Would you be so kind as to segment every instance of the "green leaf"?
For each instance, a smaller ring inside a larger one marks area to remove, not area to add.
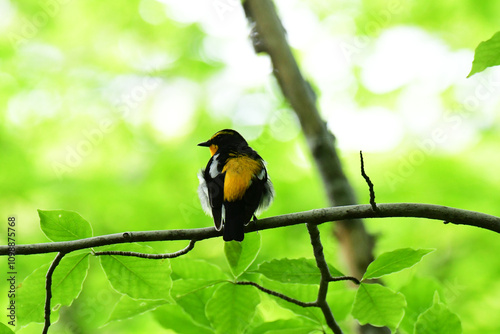
[[[6,325],[2,323],[0,323],[0,334],[14,334],[14,331]],[[13,321],[9,319],[8,319],[7,321]],[[14,328],[16,327],[11,327]]]
[[[489,40],[481,42],[478,46],[475,51],[474,59],[471,70],[467,77],[469,77],[476,73],[480,72],[484,70],[489,67],[500,65],[500,32],[496,32]]]
[[[201,326],[193,322],[191,318],[182,308],[177,305],[165,305],[153,311],[153,315],[155,319],[163,328],[172,330],[179,334],[211,334],[214,332],[209,327]]]
[[[433,297],[435,292],[437,291],[442,293],[442,287],[438,281],[433,278],[415,276],[409,283],[400,289],[400,292],[404,295],[407,302],[407,306],[405,311],[405,315],[399,327],[409,333],[413,333],[418,316],[433,305]]]
[[[237,277],[247,270],[250,266],[255,260],[260,250],[261,244],[261,238],[260,234],[256,233],[248,233],[242,242],[232,241],[224,243],[224,249],[227,261],[234,276]]]
[[[208,327],[211,327],[210,321],[208,319],[205,311],[207,303],[213,296],[217,286],[208,286],[208,287],[198,290],[192,292],[176,299],[177,304],[188,314],[190,315],[192,319],[191,322],[195,322],[200,325]]]
[[[107,323],[114,321],[127,319],[154,309],[169,302],[165,300],[139,300],[130,298],[126,295],[122,295],[119,301],[115,305]]]
[[[336,268],[330,264],[328,264],[329,270],[332,277],[337,277],[346,276]]]
[[[212,281],[200,279],[181,279],[173,281],[172,294],[173,298],[178,299],[183,297],[187,295],[214,285],[224,281],[220,280]]]
[[[179,306],[184,310],[185,314],[191,316],[190,322],[195,322],[200,325],[209,327],[210,323],[205,314],[205,305],[212,296],[215,289],[215,285],[220,282],[228,279],[228,276],[222,272],[220,268],[206,261],[182,258],[171,260],[172,270],[173,270],[172,277],[178,278],[173,283],[171,294]]]
[[[46,264],[36,270],[28,276],[25,279],[18,287],[16,297],[17,315],[19,326],[24,326],[32,322],[37,322],[42,323],[44,320],[45,286],[45,276],[50,264]],[[51,321],[57,318],[57,312],[52,312],[51,317]]]
[[[224,283],[216,290],[213,296],[206,305],[206,313],[216,333],[242,333],[249,325],[255,314],[257,306],[260,302],[260,297],[257,290],[253,287],[249,286],[242,286],[230,283]]]
[[[410,248],[402,248],[394,251],[383,253],[369,265],[362,279],[364,280],[377,278],[409,268],[420,262],[423,256],[433,251],[432,249],[419,249],[415,250]]]
[[[440,302],[437,292],[435,294],[434,303],[431,308],[430,308],[419,316],[415,326],[415,334],[458,334],[462,333],[461,321],[458,316],[449,310],[446,305]]]
[[[265,322],[259,325],[254,328],[249,328],[248,333],[251,334],[268,334],[272,333],[277,334],[298,333],[296,334],[315,333],[324,333],[322,326],[316,322],[315,322],[303,317],[296,317],[288,319],[281,319],[273,321]]]
[[[294,284],[295,283],[287,284],[282,284],[281,282],[270,280],[264,277],[262,279],[262,285],[267,288],[303,302],[311,302],[317,300],[318,291],[318,287],[314,285]],[[290,310],[296,314],[307,318],[320,325],[324,322],[324,317],[320,309],[311,307],[305,308],[277,297],[271,297],[280,306],[285,309]]]
[[[340,282],[333,282],[329,284],[329,288],[327,296],[327,301],[337,321],[341,321],[346,319],[350,315],[355,296],[357,290],[350,287],[352,283]]]
[[[263,324],[253,331],[250,331],[250,334],[290,334],[325,333],[321,326],[315,323],[311,322],[306,323],[307,319],[298,317],[293,319],[279,320]]]
[[[270,279],[284,283],[316,284],[320,284],[321,274],[314,259],[307,259],[303,258],[297,259],[288,259],[278,259],[265,262],[260,264],[257,272],[262,274]],[[343,276],[337,269],[329,265],[332,276]]]
[[[393,331],[397,328],[404,315],[404,307],[407,305],[404,297],[401,293],[397,293],[379,284],[370,284],[362,283],[359,287],[354,302],[352,313],[353,317],[357,319],[362,325],[369,323],[375,326],[387,326]]]
[[[221,269],[221,268],[205,260],[199,259],[191,259],[183,257],[179,257],[170,260],[171,265],[172,269],[172,275],[173,279],[193,279],[216,280],[223,280],[229,278]]]
[[[224,249],[226,257],[226,259],[232,271],[236,266],[237,266],[240,259],[242,253],[243,247],[241,242],[234,241],[224,242]]]
[[[289,319],[282,319],[270,322],[266,322],[260,325],[255,328],[248,330],[249,334],[268,334],[273,333],[278,334],[278,333],[282,334],[293,333],[301,334],[314,332],[318,331],[323,333],[321,326],[314,322],[312,322],[305,318],[301,317],[296,317]]]
[[[74,240],[92,237],[93,234],[91,225],[76,212],[61,210],[38,210],[40,221],[40,225],[43,232],[51,241],[65,241]]]
[[[304,333],[313,334],[324,334],[325,332],[323,329],[319,330],[321,329],[314,328],[313,329],[306,327],[307,328],[296,327],[298,328],[279,329],[271,330],[266,332],[266,334],[306,334]]]
[[[72,301],[81,293],[83,283],[86,277],[89,265],[88,253],[72,256],[65,256],[55,270],[53,275],[52,288],[52,295],[51,306],[53,310],[51,315],[51,319],[57,320],[58,312],[53,311],[58,309],[62,305],[71,305]],[[45,289],[45,277],[49,267],[49,263],[37,269],[22,282],[17,289],[17,299],[16,301],[18,321],[20,326],[24,326],[32,322],[38,322],[40,323],[44,321]]]
[[[172,286],[170,261],[167,259],[147,259],[130,256],[110,255],[102,255],[100,259],[101,264],[110,282],[114,289],[121,293],[136,299],[163,299],[171,301],[170,290]],[[104,250],[122,250],[145,253],[152,253],[152,248],[135,244],[129,244],[127,245],[119,245],[108,247]]]

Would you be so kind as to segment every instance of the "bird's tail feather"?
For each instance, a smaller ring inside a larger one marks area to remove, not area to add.
[[[242,241],[244,238],[244,226],[249,222],[252,212],[247,212],[245,205],[242,200],[235,202],[228,202],[224,203],[225,211],[224,224],[223,237],[224,241],[232,241],[230,240]]]

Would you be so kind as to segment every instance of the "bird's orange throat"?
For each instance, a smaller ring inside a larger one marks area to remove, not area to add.
[[[209,148],[211,155],[212,156],[217,152],[218,148],[218,146],[214,144],[211,144]]]

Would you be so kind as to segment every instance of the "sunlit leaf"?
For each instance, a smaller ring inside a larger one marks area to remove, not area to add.
[[[127,319],[143,313],[149,311],[153,310],[164,304],[168,303],[168,301],[163,299],[161,300],[148,300],[132,299],[126,295],[122,295],[119,301],[115,305],[111,314],[107,322]]]
[[[257,272],[262,274],[270,279],[286,283],[315,284],[320,284],[321,274],[314,259],[308,259],[302,258],[300,259],[277,259],[266,262],[260,264]],[[334,276],[343,276],[337,269],[332,266],[329,266],[331,275]]]
[[[172,277],[175,279],[181,278],[184,279],[196,279],[211,280],[226,279],[230,278],[221,270],[221,268],[205,260],[201,259],[194,259],[182,257],[178,257],[170,260],[172,271]]]
[[[359,287],[355,299],[352,312],[352,315],[363,325],[368,323],[378,327],[386,326],[394,331],[398,326],[404,315],[404,308],[406,305],[405,297],[400,293],[395,292],[379,284],[370,284],[362,283]]]
[[[211,326],[206,314],[206,306],[208,302],[212,297],[214,295],[214,291],[218,288],[218,285],[214,285],[205,287],[181,296],[177,296],[175,299],[176,303],[183,309],[185,313],[189,315],[192,319],[191,321],[196,323],[200,325],[209,327]],[[173,291],[174,295],[176,294],[175,287],[175,282]]]
[[[352,288],[352,284],[344,282],[333,282],[329,284],[329,288],[327,296],[327,301],[337,321],[341,321],[345,319],[350,315],[355,297],[356,293],[356,289]]]
[[[405,311],[405,315],[400,325],[400,327],[410,333],[413,333],[415,323],[419,315],[433,305],[433,301],[434,293],[437,291],[441,292],[443,288],[437,280],[433,278],[414,276],[410,282],[399,290],[404,295],[407,302],[407,306]]]
[[[52,295],[51,306],[53,310],[57,310],[60,305],[70,305],[73,301],[81,292],[83,283],[86,277],[89,264],[88,254],[81,254],[77,255],[64,257],[54,271],[52,281]],[[46,264],[36,270],[31,274],[21,283],[17,289],[17,298],[16,302],[19,325],[23,326],[31,322],[44,322],[44,310],[46,290],[45,289],[46,275],[50,264]],[[57,319],[58,311],[53,311],[51,315],[52,320]]]
[[[193,322],[191,317],[178,305],[164,305],[153,311],[153,315],[156,320],[162,327],[166,329],[170,329],[174,331],[178,334],[213,334],[213,330],[208,327],[199,325]]]
[[[256,327],[249,330],[249,334],[272,334],[270,333],[279,334],[285,334],[289,333],[294,334],[301,334],[315,332],[321,332],[322,328],[318,324],[307,319],[302,317],[295,317],[290,319],[283,319],[264,323]]]
[[[216,290],[213,296],[206,305],[206,313],[216,333],[243,333],[245,329],[250,323],[255,314],[257,305],[260,303],[260,297],[258,292],[254,287],[237,285],[230,283],[224,283]]]
[[[112,255],[102,255],[100,259],[101,264],[112,286],[120,293],[126,294],[132,298],[141,299],[162,299],[171,300],[170,294],[170,290],[172,286],[170,262],[169,259],[147,259],[130,256]],[[149,247],[132,244],[107,247],[106,250],[126,250],[134,252],[151,253],[152,249]]]
[[[226,257],[227,261],[234,276],[237,277],[250,267],[256,258],[260,250],[261,244],[261,238],[260,234],[256,233],[250,233],[246,234],[245,238],[242,242],[232,241],[224,243],[224,250]]]
[[[286,284],[276,281],[270,280],[266,278],[262,278],[262,285],[267,288],[272,290],[278,292],[302,302],[312,302],[317,299],[318,291],[318,287],[314,285],[295,284],[295,283]],[[324,320],[324,317],[322,313],[318,308],[308,307],[303,307],[277,297],[271,297],[278,304],[282,307],[291,311],[299,315],[307,318],[318,324],[322,324]]]
[[[382,254],[375,259],[368,267],[363,277],[363,280],[377,278],[409,268],[420,262],[423,256],[433,251],[432,249],[419,249],[415,250],[410,248],[404,248]]]
[[[172,293],[172,297],[176,299],[183,297],[187,295],[206,288],[211,287],[223,281],[220,280],[212,281],[210,280],[194,279],[181,279],[173,281]]]
[[[91,225],[76,212],[61,210],[38,210],[40,221],[40,225],[42,230],[51,241],[63,241],[74,240],[91,237],[93,233]]]
[[[471,70],[467,77],[469,77],[476,73],[484,71],[486,68],[494,66],[500,65],[500,32],[496,32],[489,40],[481,42],[477,47],[475,51],[474,59]]]
[[[460,319],[456,314],[450,311],[446,305],[440,302],[436,291],[434,298],[434,304],[426,311],[419,316],[415,325],[415,334],[458,334],[462,333],[462,328]]]
[[[16,328],[14,327],[9,328],[6,324],[0,323],[0,333],[3,334],[14,334],[14,331],[10,328]],[[14,321],[15,324],[15,320],[13,319],[11,320],[9,319],[6,321],[11,322],[9,321]]]

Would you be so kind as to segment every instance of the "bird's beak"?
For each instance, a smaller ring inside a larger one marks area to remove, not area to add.
[[[205,142],[200,143],[196,146],[210,147],[211,145],[210,141],[207,141]]]

